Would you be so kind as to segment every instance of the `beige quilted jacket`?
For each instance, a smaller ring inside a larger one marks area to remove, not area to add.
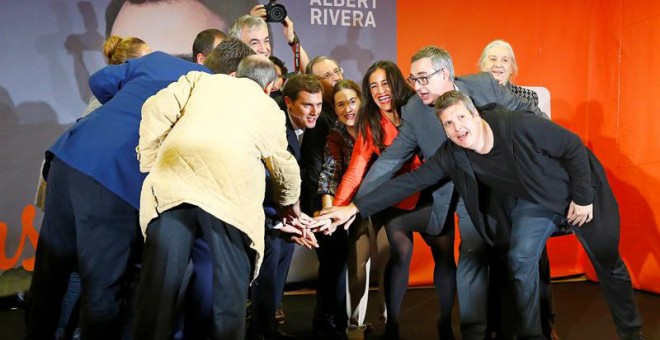
[[[225,75],[215,75],[192,71],[147,100],[142,109],[138,154],[141,172],[149,172],[141,191],[140,222],[144,234],[149,222],[162,212],[183,203],[195,205],[244,232],[252,241],[251,247],[257,251],[254,274],[258,273],[264,246],[264,215],[262,207],[265,190],[265,165],[271,173],[275,199],[280,205],[289,205],[297,202],[300,192],[300,171],[295,159],[287,150],[284,115],[273,100],[252,80],[235,78]]]

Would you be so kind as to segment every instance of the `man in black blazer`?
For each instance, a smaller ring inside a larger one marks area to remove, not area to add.
[[[363,181],[357,196],[359,198],[393,177],[405,162],[415,153],[419,151],[425,159],[429,159],[446,139],[444,132],[435,115],[433,105],[436,99],[445,92],[456,89],[468,95],[479,105],[496,102],[512,110],[529,110],[546,117],[536,106],[515,96],[488,73],[481,73],[455,79],[452,59],[445,50],[432,46],[420,49],[411,59],[411,73],[408,79],[419,96],[412,97],[402,109],[402,123],[397,138],[381,155],[372,166]],[[484,338],[486,331],[488,288],[488,268],[483,265],[488,259],[486,252],[494,235],[490,237],[488,243],[477,233],[467,216],[464,205],[458,198],[452,183],[446,180],[433,191],[433,204],[430,225],[445,226],[437,233],[444,233],[453,228],[454,212],[458,213],[460,221],[459,225],[461,236],[460,254],[457,270],[457,289],[459,298],[461,330],[465,338]]]
[[[271,199],[272,192],[267,189],[263,206],[266,214],[266,228],[264,258],[260,272],[251,288],[251,317],[248,335],[248,340],[267,339],[285,339],[294,337],[279,330],[275,319],[275,312],[278,307],[277,302],[283,293],[295,246],[291,241],[295,241],[302,245],[313,246],[310,242],[301,243],[303,239],[300,235],[283,233],[279,230],[283,226],[277,215],[277,205]],[[301,161],[301,146],[303,139],[307,132],[317,128],[317,121],[321,113],[322,99],[322,87],[318,80],[312,76],[296,75],[290,78],[283,90],[282,96],[274,98],[286,116],[286,132],[289,152],[294,156],[301,167],[301,173],[305,167]],[[266,181],[269,181],[270,174],[266,170]]]
[[[627,269],[618,252],[620,220],[617,203],[609,185],[602,166],[596,158],[582,143],[578,136],[554,123],[525,112],[508,110],[500,106],[490,105],[478,112],[469,97],[457,91],[450,91],[439,98],[435,106],[442,125],[451,142],[443,144],[436,154],[417,170],[387,182],[342,210],[329,215],[339,225],[348,214],[360,212],[363,216],[367,216],[449,176],[464,200],[466,208],[477,231],[486,240],[491,234],[487,220],[497,217],[497,223],[511,223],[511,247],[507,257],[511,282],[514,288],[518,339],[542,339],[538,301],[539,292],[538,259],[548,237],[562,224],[569,225],[582,244],[595,269],[619,335],[623,339],[640,339],[641,317],[634,301],[631,281]]]

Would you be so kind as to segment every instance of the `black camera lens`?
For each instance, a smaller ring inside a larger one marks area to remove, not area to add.
[[[267,4],[263,6],[266,10],[266,22],[283,22],[287,16],[287,12],[284,6],[280,4],[275,3],[275,1],[272,1]]]

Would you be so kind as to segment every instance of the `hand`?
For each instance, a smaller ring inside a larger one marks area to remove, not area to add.
[[[285,217],[282,222],[283,226],[279,229],[283,232],[298,236],[304,240],[309,239],[308,234],[313,234],[313,228],[317,228],[320,224],[319,222],[314,219],[303,213],[298,211],[298,217]],[[313,240],[312,244],[316,244],[315,236],[310,236]],[[289,207],[294,207],[294,205]]]
[[[291,19],[287,16],[283,22],[282,21],[284,35],[287,41],[287,43],[292,43],[294,39],[295,36],[294,25]]]
[[[313,233],[309,232],[304,236],[300,236],[294,235],[290,237],[290,240],[295,243],[301,246],[303,246],[309,249],[315,248],[319,247],[318,243]]]
[[[305,215],[301,213],[299,201],[297,202],[291,205],[281,207],[278,211],[278,213],[284,225],[290,225],[296,227],[303,230],[312,219]]]
[[[265,8],[263,4],[257,4],[250,10],[249,14],[252,16],[261,17],[265,19],[267,14]]]
[[[296,235],[301,236],[303,235],[303,230],[305,230],[291,225],[283,224],[283,226],[278,229],[280,232],[292,235]]]
[[[322,217],[317,217],[319,218],[315,218],[316,223],[314,225],[310,225],[311,230],[316,233],[317,232],[322,232],[326,235],[331,235],[336,231],[337,227],[338,226],[333,226],[332,223],[331,219]]]
[[[584,224],[590,222],[593,218],[593,204],[591,204],[584,206],[577,205],[575,202],[571,201],[568,211],[567,218],[568,222],[572,225],[580,227]]]
[[[325,208],[321,211],[321,215],[316,219],[324,218],[328,218],[332,220],[331,227],[337,228],[340,225],[344,224],[344,229],[347,230],[355,219],[355,215],[359,212],[358,208],[351,202],[349,205],[341,207],[333,207]]]

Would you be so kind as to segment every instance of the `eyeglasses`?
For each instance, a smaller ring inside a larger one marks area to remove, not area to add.
[[[441,68],[441,69],[435,71],[425,76],[416,77],[412,76],[412,75],[407,78],[407,80],[411,86],[415,87],[415,83],[419,83],[421,85],[427,85],[430,77],[442,71],[445,68]]]
[[[337,68],[336,68],[332,71],[326,73],[318,78],[325,80],[329,80],[334,75],[341,76],[343,73],[343,69],[339,67]]]

